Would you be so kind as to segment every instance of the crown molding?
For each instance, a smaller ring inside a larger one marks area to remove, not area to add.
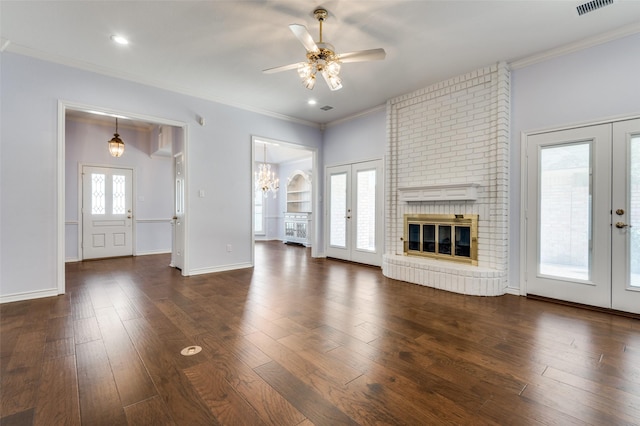
[[[588,38],[537,54],[513,61],[508,64],[511,70],[522,68],[560,56],[572,53],[612,41],[618,39],[635,34],[640,32],[640,23],[637,23],[619,28],[616,30]]]
[[[332,127],[343,123],[349,121],[383,110],[386,109],[386,103],[356,113],[349,116],[338,119],[325,124],[324,128]]]
[[[37,59],[107,76],[137,83],[209,101],[235,108],[256,113],[274,118],[299,124],[315,128],[321,128],[321,124],[253,107],[247,105],[234,103],[216,97],[205,92],[196,92],[187,88],[175,85],[170,85],[161,81],[148,78],[142,78],[138,76],[121,71],[117,71],[83,61],[79,61],[57,55],[52,54],[13,43],[8,40],[2,39],[0,45],[4,51],[30,57]]]

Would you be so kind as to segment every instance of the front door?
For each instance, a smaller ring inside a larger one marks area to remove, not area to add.
[[[640,157],[640,120],[624,121],[531,135],[527,137],[527,182],[526,237],[527,245],[525,274],[527,293],[589,305],[631,312],[640,313]]]
[[[327,256],[377,266],[381,265],[382,253],[382,222],[383,218],[382,207],[382,164],[380,160],[371,161],[327,168],[327,198],[328,202],[327,229]]]
[[[83,259],[90,259],[133,255],[133,232],[132,225],[133,219],[132,186],[132,169],[102,167],[82,166],[82,222],[83,226],[82,237],[82,247]]]

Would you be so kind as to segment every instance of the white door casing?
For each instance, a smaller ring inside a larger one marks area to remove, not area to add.
[[[82,166],[82,259],[91,259],[133,255],[133,170],[125,168]]]
[[[179,269],[184,270],[184,257],[185,235],[184,227],[185,189],[183,153],[175,154],[174,163],[174,172],[175,178],[174,199],[173,236],[172,259],[171,266]]]
[[[327,199],[327,215],[326,252],[327,256],[366,264],[380,266],[382,261],[383,241],[383,205],[382,160],[375,160],[366,162],[337,166],[327,168],[326,177]]]

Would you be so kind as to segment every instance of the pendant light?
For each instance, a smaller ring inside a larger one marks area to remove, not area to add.
[[[116,130],[112,139],[108,143],[108,148],[111,156],[116,157],[121,157],[124,152],[125,144],[120,138],[118,132],[118,120],[116,117]]]

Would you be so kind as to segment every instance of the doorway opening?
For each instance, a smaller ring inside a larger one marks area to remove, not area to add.
[[[177,153],[181,156],[182,179],[184,185],[186,174],[186,162],[187,128],[185,123],[91,106],[60,102],[58,120],[58,228],[57,281],[58,295],[65,292],[65,262],[106,257],[172,253],[171,267],[178,247],[182,258],[182,274],[187,275],[185,250],[187,233],[183,232],[176,239],[174,235],[177,193],[174,184],[176,169],[174,158]],[[107,142],[114,132],[116,116],[118,120],[118,133],[126,145],[122,157],[111,157]],[[184,205],[187,200],[181,192],[183,207],[182,230],[186,226]]]
[[[316,256],[316,249],[318,223],[315,219],[317,209],[317,153],[315,149],[268,138],[252,136],[252,175],[253,197],[252,208],[253,262],[255,265],[255,241],[280,241],[284,243],[294,243],[311,248],[312,257]],[[277,191],[264,191],[256,185],[257,172],[267,167],[276,179],[280,179]]]

